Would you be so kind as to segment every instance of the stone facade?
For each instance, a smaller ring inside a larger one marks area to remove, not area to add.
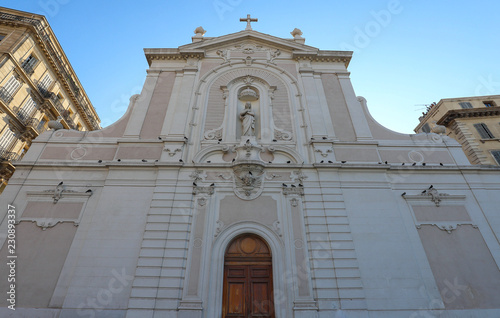
[[[379,125],[369,114],[365,99],[354,94],[347,69],[353,52],[319,50],[306,45],[299,29],[293,30],[293,39],[279,38],[248,29],[241,32],[212,38],[204,37],[204,29],[198,27],[192,43],[174,49],[145,49],[150,68],[141,94],[132,96],[126,114],[116,123],[104,129],[87,133],[69,130],[47,131],[39,136],[19,165],[1,199],[16,208],[18,257],[17,314],[26,317],[222,317],[225,250],[238,235],[251,234],[260,237],[271,251],[275,317],[498,317],[500,313],[500,222],[499,213],[500,167],[471,166],[457,141],[444,135],[421,133],[416,135],[398,134]],[[6,238],[8,219],[2,215],[2,239]],[[0,251],[0,259],[6,260],[8,250],[6,242]],[[0,277],[7,277],[9,268],[2,266]],[[6,306],[0,310],[2,315],[11,313]],[[0,286],[6,291],[6,279],[2,279]]]
[[[495,165],[500,165],[500,95],[442,99],[439,103],[430,105],[426,113],[420,118],[420,122],[414,130],[416,132],[424,132],[439,131],[456,140],[460,143],[467,157],[472,164]]]
[[[99,118],[44,16],[0,7],[0,162],[0,194],[15,170],[14,161],[22,158],[30,146],[33,139],[50,127],[49,122],[58,120],[62,128],[86,131],[100,129]]]

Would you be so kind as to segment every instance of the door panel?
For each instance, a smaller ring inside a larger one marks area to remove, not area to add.
[[[270,312],[269,286],[268,282],[253,282],[251,286],[251,317],[269,317]]]
[[[272,261],[270,249],[264,241],[258,237],[252,234],[245,234],[236,238],[229,244],[225,254],[223,292],[223,297],[222,318],[248,318],[252,317],[267,318],[275,318],[274,310],[273,295]]]
[[[235,283],[229,283],[228,290],[228,314],[230,315],[237,314],[244,315],[246,311],[245,304],[246,301],[245,296],[245,283],[239,283],[233,282]]]
[[[223,311],[223,317],[242,317],[246,318],[251,317],[274,317],[274,311],[272,289],[272,274],[270,265],[258,266],[260,265],[226,265],[225,270],[223,298],[224,296]]]

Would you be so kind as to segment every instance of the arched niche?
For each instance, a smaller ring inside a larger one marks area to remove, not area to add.
[[[229,70],[223,73],[217,73],[208,77],[201,93],[200,108],[204,110],[200,125],[203,141],[212,142],[222,141],[227,142],[239,142],[241,138],[241,123],[239,115],[244,109],[246,101],[239,99],[239,92],[249,88],[258,94],[258,99],[250,101],[252,109],[255,113],[256,137],[260,142],[271,143],[274,139],[288,141],[294,141],[294,131],[292,109],[298,107],[298,101],[290,97],[296,95],[295,88],[278,76],[267,70],[247,67]]]

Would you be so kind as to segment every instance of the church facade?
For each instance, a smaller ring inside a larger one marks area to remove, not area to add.
[[[246,30],[210,39],[199,26],[191,43],[177,48],[144,49],[150,67],[142,92],[131,97],[127,113],[116,123],[99,131],[51,130],[40,135],[20,163],[2,196],[2,264],[16,256],[14,289],[7,281],[12,268],[2,265],[0,274],[2,292],[14,291],[15,313],[12,308],[12,292],[0,310],[2,316],[14,313],[22,317],[318,317],[498,317],[500,313],[500,167],[470,165],[458,142],[446,136],[432,133],[400,134],[382,127],[370,116],[365,99],[355,95],[347,69],[353,52],[320,50],[306,45],[300,29],[292,30],[293,39],[283,39],[252,30],[249,16]],[[11,253],[10,234],[15,233],[15,252]]]

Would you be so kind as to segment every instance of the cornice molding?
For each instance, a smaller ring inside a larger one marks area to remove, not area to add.
[[[454,120],[460,118],[483,117],[500,116],[500,105],[495,107],[488,107],[474,108],[464,109],[448,110],[442,118],[437,121],[437,124],[447,126]]]
[[[154,49],[143,49],[146,56],[149,66],[151,66],[153,60],[186,60],[189,58],[195,58],[200,59],[205,57],[205,50],[190,50],[168,49],[158,49],[152,48]]]
[[[57,76],[62,87],[64,87],[72,100],[75,107],[79,112],[82,118],[90,129],[88,130],[95,130],[100,129],[100,119],[95,110],[78,78],[50,26],[44,16],[29,13],[5,8],[0,8],[0,24],[18,27],[23,26],[30,30],[30,35],[45,55],[53,71]],[[57,56],[53,57],[51,51]]]
[[[293,52],[292,57],[295,61],[306,60],[317,62],[337,62],[344,63],[345,67],[347,68],[351,60],[353,51],[324,51],[320,50],[316,52],[308,52],[304,51],[298,52]]]

